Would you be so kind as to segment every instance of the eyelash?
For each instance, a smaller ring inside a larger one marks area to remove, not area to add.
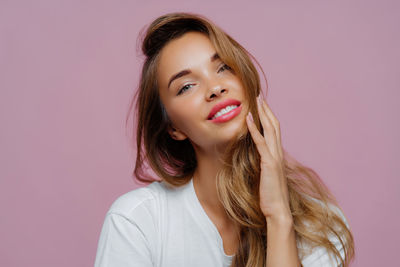
[[[226,69],[231,70],[231,67],[225,64],[224,64],[218,69],[218,73],[222,70]],[[188,85],[183,86],[179,91],[177,95],[179,95],[186,91],[186,90],[183,89],[186,88],[188,86],[194,85],[192,84],[186,84]]]

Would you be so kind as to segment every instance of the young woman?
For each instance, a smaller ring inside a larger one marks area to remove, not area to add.
[[[154,20],[148,28],[142,43],[142,50],[145,56],[137,98],[137,156],[134,174],[138,180],[148,185],[124,194],[115,201],[107,213],[99,240],[95,266],[160,266],[164,267],[247,266],[287,267],[300,266],[348,266],[354,254],[353,238],[341,209],[315,172],[296,161],[282,148],[279,122],[263,98],[258,73],[251,60],[252,56],[231,37],[205,17],[191,13],[169,13]],[[160,182],[146,174],[146,162],[159,177]]]

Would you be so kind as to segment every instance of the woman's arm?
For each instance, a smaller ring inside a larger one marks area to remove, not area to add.
[[[295,232],[293,226],[293,222],[290,217],[286,218],[282,217],[283,218],[267,218],[267,240],[266,267],[282,266],[280,267],[289,266],[301,266],[298,257],[297,245],[296,243]]]
[[[267,224],[267,245],[266,262],[267,267],[296,267],[301,266],[298,256],[297,247],[292,217],[289,205],[289,198],[286,177],[283,170],[283,156],[281,144],[279,121],[276,118],[266,103],[259,98],[257,104],[259,116],[264,132],[264,136],[257,130],[250,112],[247,119],[247,123],[249,130],[256,145],[261,158],[260,189],[260,207],[266,218]]]

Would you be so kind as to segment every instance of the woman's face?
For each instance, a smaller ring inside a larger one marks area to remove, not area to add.
[[[194,146],[205,150],[212,149],[215,145],[222,146],[234,138],[245,127],[245,117],[248,111],[248,106],[245,99],[244,88],[240,80],[216,55],[215,49],[208,37],[200,32],[189,32],[170,42],[161,50],[157,71],[157,76],[160,96],[172,123],[172,127],[169,132],[173,139],[182,140],[188,138]],[[217,119],[213,114],[218,115]]]

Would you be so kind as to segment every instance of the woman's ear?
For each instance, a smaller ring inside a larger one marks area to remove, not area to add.
[[[173,139],[178,141],[183,140],[184,140],[188,137],[185,134],[178,129],[174,127],[170,126],[168,128],[168,132]]]

